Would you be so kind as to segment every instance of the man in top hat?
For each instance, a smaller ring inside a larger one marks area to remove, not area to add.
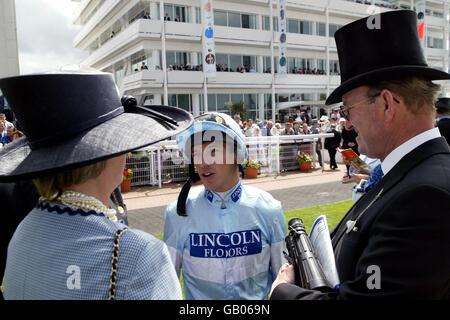
[[[436,107],[436,124],[442,136],[446,138],[448,144],[450,145],[450,98],[444,97],[440,98],[439,98],[435,105]]]
[[[292,265],[284,264],[274,284],[271,299],[340,299],[375,298],[450,299],[450,148],[433,123],[435,98],[440,87],[430,80],[450,79],[450,74],[428,67],[421,50],[417,30],[416,12],[406,10],[388,12],[358,20],[339,29],[335,34],[341,73],[341,85],[334,90],[325,102],[329,105],[342,102],[341,113],[346,119],[346,129],[354,128],[358,134],[357,140],[361,154],[381,160],[381,166],[376,168],[378,180],[366,194],[361,197],[330,233],[341,287],[327,292],[305,289],[293,284],[294,272]],[[375,19],[379,21],[379,28],[374,28],[371,22]]]

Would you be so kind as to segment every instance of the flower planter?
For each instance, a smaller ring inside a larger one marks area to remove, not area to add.
[[[301,171],[304,172],[309,172],[309,171],[311,167],[311,162],[307,161],[309,162],[303,162],[299,164],[300,168]]]
[[[122,183],[121,184],[121,192],[129,192],[131,189],[131,183],[132,179],[123,179]]]
[[[257,178],[258,170],[258,168],[251,167],[247,167],[246,170],[246,178]]]

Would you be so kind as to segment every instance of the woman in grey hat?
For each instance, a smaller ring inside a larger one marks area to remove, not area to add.
[[[80,72],[41,74],[0,79],[0,88],[7,98],[26,136],[12,142],[0,152],[0,182],[9,182],[32,179],[41,196],[36,206],[19,225],[9,245],[4,282],[4,299],[182,299],[180,286],[172,266],[166,245],[152,236],[138,230],[127,229],[125,225],[114,220],[117,212],[109,207],[109,196],[121,181],[127,152],[146,146],[181,132],[191,124],[192,118],[189,114],[179,109],[161,106],[137,107],[133,99],[120,100],[117,89],[111,75],[106,73]]]

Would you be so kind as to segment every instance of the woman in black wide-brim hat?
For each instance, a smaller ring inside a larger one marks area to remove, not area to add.
[[[9,182],[33,179],[41,197],[37,205],[19,225],[9,245],[3,292],[6,299],[182,299],[180,286],[166,247],[162,242],[141,231],[128,229],[122,224],[115,221],[115,211],[109,208],[109,196],[121,182],[127,152],[143,147],[177,134],[187,128],[192,123],[192,117],[186,112],[177,108],[163,106],[137,107],[134,99],[120,99],[111,74],[96,72],[75,72],[71,73],[54,73],[22,76],[0,79],[0,87],[23,129],[25,136],[11,143],[0,151],[0,182]]]

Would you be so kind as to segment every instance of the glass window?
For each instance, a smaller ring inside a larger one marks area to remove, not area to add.
[[[270,30],[270,23],[269,16],[264,16],[262,20],[262,30]]]
[[[168,16],[171,20],[172,21],[174,21],[174,19],[173,6],[171,5],[164,5],[164,15],[165,17],[167,12]]]
[[[250,68],[251,64],[252,65],[251,61],[251,57],[249,56],[243,56],[243,66],[244,66],[248,68]]]
[[[226,64],[228,64],[228,55],[224,54],[216,54],[216,63],[217,65],[220,64],[223,66]]]
[[[304,34],[312,34],[312,22],[306,21],[300,21],[301,33]]]
[[[177,95],[175,94],[168,94],[168,102],[169,106],[175,106],[176,108],[177,104]]]
[[[202,23],[201,10],[200,8],[196,7],[196,18],[195,20],[196,24],[200,24]]]
[[[223,26],[227,26],[227,13],[222,11],[216,10],[214,12],[214,24],[216,25]]]
[[[325,23],[316,23],[316,34],[319,36],[326,36],[326,27]]]
[[[214,94],[209,94],[207,95],[208,99],[208,111],[216,111],[217,109],[216,96],[218,95]]]
[[[250,28],[250,26],[249,15],[245,14],[242,14],[241,16],[242,24],[242,28]]]
[[[334,33],[339,29],[339,26],[338,25],[330,24],[329,27],[329,37],[334,37]]]
[[[249,28],[252,29],[256,29],[256,16],[254,15],[249,15]]]
[[[170,65],[174,66],[177,62],[176,61],[176,53],[171,51],[166,51],[166,67],[168,67]]]
[[[177,52],[176,55],[176,63],[180,65],[186,65],[188,63],[187,58],[187,53],[183,52]]]
[[[231,27],[236,27],[240,28],[241,26],[241,15],[238,13],[236,13],[228,12],[228,26]]]
[[[231,94],[231,102],[234,103],[241,102],[239,101],[243,100],[243,95],[241,94]]]
[[[175,9],[175,13],[174,18],[179,18],[179,22],[187,22],[185,13],[186,11],[184,7],[175,6],[174,9]]]
[[[256,56],[250,56],[250,66],[252,66],[256,69],[254,70],[258,70],[257,61],[257,60]]]
[[[295,64],[298,69],[303,69],[305,67],[304,63],[304,59],[300,58],[296,58]]]
[[[242,64],[242,56],[232,55],[230,55],[230,58],[229,67],[233,69],[234,72],[239,71],[237,70]]]
[[[287,67],[288,73],[294,73],[295,63],[295,58],[288,58],[288,62]]]
[[[273,17],[273,25],[274,31],[278,31],[278,26],[279,28],[278,23],[278,17]]]
[[[190,103],[190,95],[188,94],[178,94],[178,107],[183,109],[189,112],[191,112]]]
[[[299,33],[299,25],[298,20],[288,19],[287,30],[287,32],[294,33]]]
[[[278,94],[278,102],[288,102],[289,100],[289,95],[287,94]]]
[[[245,108],[249,110],[251,109],[255,109],[256,107],[256,94],[244,94],[244,104]]]
[[[317,59],[317,69],[322,72],[325,73],[326,71],[326,60],[322,59]]]
[[[230,95],[228,94],[217,94],[217,111],[227,110],[225,109],[227,109],[225,105],[228,102],[230,102]]]

